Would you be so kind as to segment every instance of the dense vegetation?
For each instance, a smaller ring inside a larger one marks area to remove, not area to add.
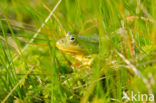
[[[119,102],[132,103],[138,103],[138,101],[132,101],[122,100],[123,92],[125,92],[130,98],[132,91],[137,94],[156,94],[156,86],[155,82],[156,78],[156,13],[156,0],[1,0],[0,3],[0,88],[0,102],[15,103],[74,103],[109,103],[113,102],[115,103]],[[82,69],[80,70],[75,62],[75,59],[68,54],[56,48],[55,44],[60,39],[64,37],[68,31],[76,32],[88,36],[94,36],[95,33],[98,34],[99,40],[99,49],[93,65],[90,69]],[[145,99],[139,103],[147,103],[152,101],[147,101]]]

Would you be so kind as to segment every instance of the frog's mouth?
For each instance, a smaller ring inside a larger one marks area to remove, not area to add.
[[[64,51],[69,52],[67,53],[78,54],[84,54],[85,51],[81,48],[72,47],[68,47],[61,45],[58,43],[56,43],[56,47],[61,50]]]

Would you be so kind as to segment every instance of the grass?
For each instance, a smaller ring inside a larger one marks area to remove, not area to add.
[[[5,103],[44,103],[103,103],[109,103],[113,102],[126,103],[154,103],[154,101],[146,101],[145,96],[143,101],[130,101],[122,100],[124,90],[131,99],[131,94],[132,90],[138,97],[142,94],[156,94],[156,83],[155,85],[156,76],[155,72],[156,68],[155,60],[156,56],[155,52],[156,48],[156,18],[155,9],[156,1],[154,0],[114,0],[88,0],[45,0],[6,0],[4,1],[0,1],[0,88],[0,102]],[[64,37],[68,31],[76,32],[88,36],[95,36],[95,33],[98,34],[99,40],[99,49],[91,69],[86,69],[80,70],[76,64],[75,59],[65,52],[57,49],[55,45],[58,40]]]

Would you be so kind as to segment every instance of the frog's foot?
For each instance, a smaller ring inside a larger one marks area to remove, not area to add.
[[[92,68],[88,65],[83,65],[85,64],[79,66],[80,71],[81,70],[84,69],[88,69]]]
[[[75,61],[74,65],[73,63],[73,69],[75,67],[79,70],[86,69],[90,69],[90,66],[87,64],[88,65],[84,64],[83,64],[79,61]]]
[[[82,64],[81,65],[80,61],[75,61],[73,65],[77,68],[79,68]]]
[[[79,61],[75,61],[72,67],[73,69],[75,67],[79,70],[86,69],[90,69],[90,64]]]

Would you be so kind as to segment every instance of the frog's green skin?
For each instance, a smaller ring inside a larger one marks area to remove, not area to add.
[[[83,65],[89,66],[91,65],[93,60],[94,60],[95,55],[98,53],[98,49],[99,43],[98,37],[91,37],[80,35],[82,34],[77,35],[71,34],[67,34],[65,38],[61,39],[58,42],[57,40],[56,46],[58,49],[64,51],[68,53],[81,62],[82,62]]]

